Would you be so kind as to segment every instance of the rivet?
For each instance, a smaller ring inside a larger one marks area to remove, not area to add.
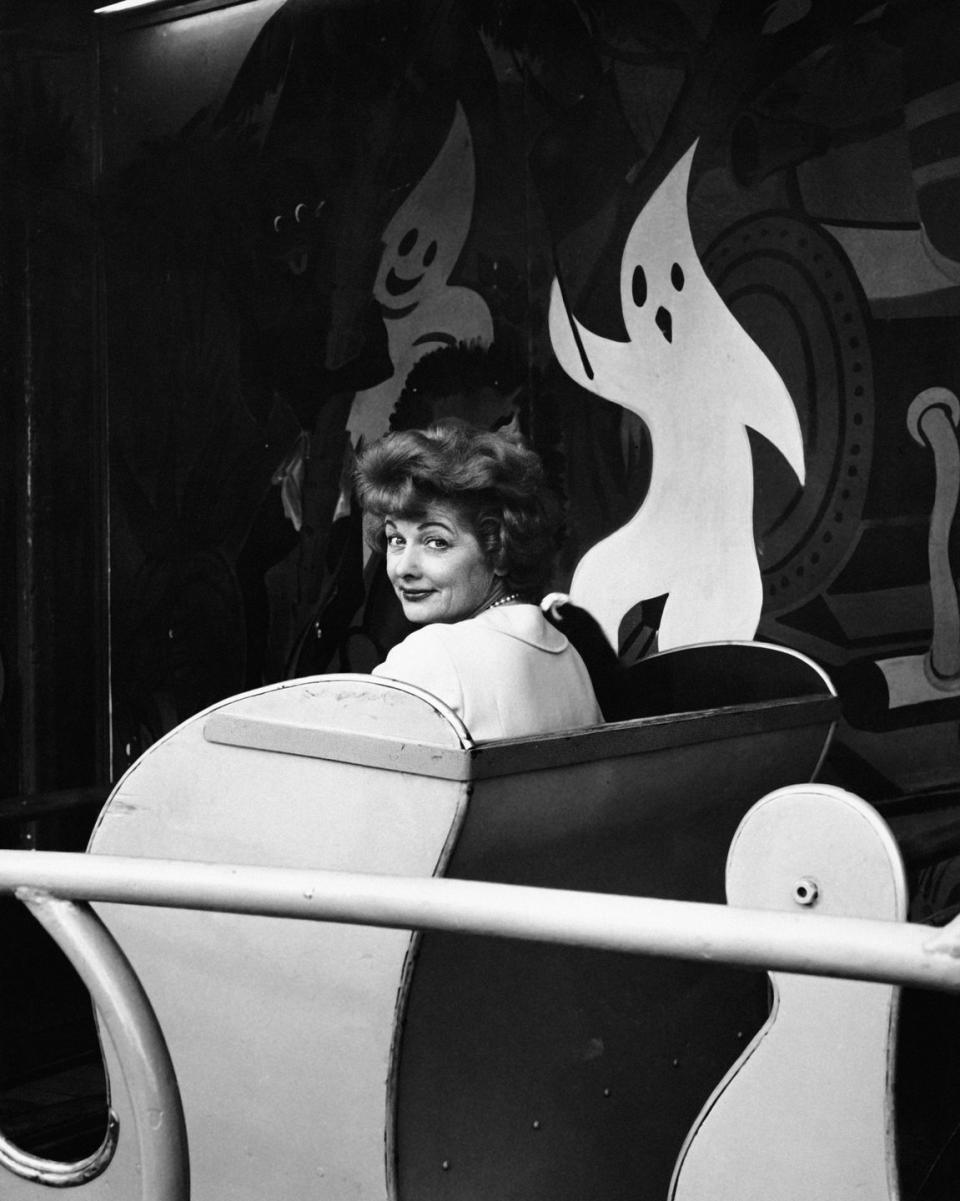
[[[534,1130],[538,1130],[541,1128],[541,1124],[540,1120],[533,1120],[532,1126]]]
[[[816,903],[819,895],[819,887],[814,879],[807,877],[803,877],[796,882],[793,887],[793,900],[800,906],[811,906]]]
[[[449,1160],[443,1160],[441,1164],[441,1168],[444,1172],[450,1170],[451,1164]]]
[[[679,1058],[673,1058],[672,1062],[672,1066],[677,1067],[679,1066]]]
[[[603,1093],[604,1097],[609,1097],[612,1095],[612,1091],[609,1087],[603,1088]]]

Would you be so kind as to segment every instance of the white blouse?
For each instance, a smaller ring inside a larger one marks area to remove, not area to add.
[[[490,608],[478,616],[455,623],[433,623],[416,630],[390,651],[385,660],[372,674],[414,684],[437,696],[458,714],[475,741],[515,737],[601,724],[603,720],[583,659],[563,634],[546,620],[539,607],[528,603]]]

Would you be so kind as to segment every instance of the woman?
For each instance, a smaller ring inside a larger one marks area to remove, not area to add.
[[[544,501],[543,469],[538,456],[516,435],[451,425],[388,434],[360,455],[356,472],[366,540],[385,555],[387,574],[407,618],[421,627],[393,648],[374,674],[418,685],[441,699],[460,716],[475,741],[540,733],[597,724],[603,720],[585,665],[566,637],[546,620],[537,602],[547,578],[554,545],[554,527]]]

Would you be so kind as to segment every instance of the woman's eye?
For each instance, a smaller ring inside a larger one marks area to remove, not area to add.
[[[443,549],[447,548],[449,544],[447,540],[438,536],[432,536],[426,540],[426,544],[433,549]]]
[[[388,549],[396,549],[400,547],[403,541],[400,535],[393,534],[393,535],[386,535],[386,545]]]

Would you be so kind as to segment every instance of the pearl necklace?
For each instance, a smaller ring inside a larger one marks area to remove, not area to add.
[[[514,592],[505,595],[487,606],[487,609],[491,609],[516,602],[520,599],[518,593]]]

